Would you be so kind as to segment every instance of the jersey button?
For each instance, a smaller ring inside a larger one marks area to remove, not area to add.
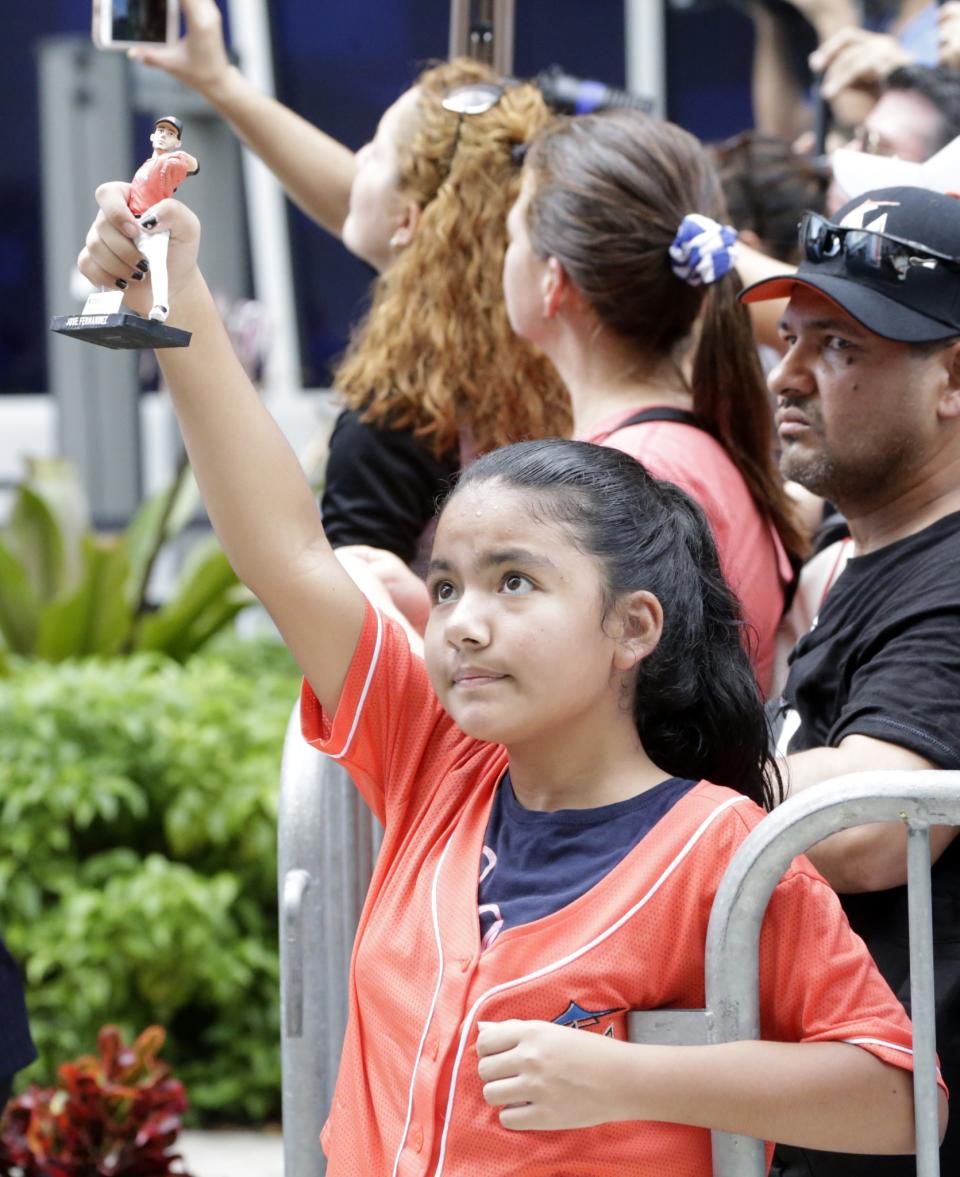
[[[422,1150],[423,1144],[423,1131],[418,1127],[414,1127],[411,1134],[411,1143],[414,1150],[418,1153]]]
[[[438,1056],[439,1046],[439,1040],[435,1037],[429,1041],[427,1048],[429,1056],[432,1061],[436,1060]]]
[[[461,972],[466,972],[470,968],[472,961],[472,957],[468,956],[460,959],[459,963]]]

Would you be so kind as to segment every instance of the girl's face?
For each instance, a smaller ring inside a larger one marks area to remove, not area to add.
[[[531,244],[528,229],[528,213],[534,190],[534,177],[529,168],[524,168],[520,192],[508,215],[507,222],[508,245],[503,265],[503,286],[505,302],[511,327],[517,335],[534,342],[538,342],[544,320],[543,309],[544,282],[547,274],[547,263],[536,255]]]
[[[416,88],[405,92],[382,116],[374,138],[356,153],[356,172],[351,189],[349,211],[342,230],[342,239],[347,248],[380,271],[388,266],[393,256],[392,237],[404,228],[411,208],[400,192],[399,152],[401,145],[408,141],[418,98]]]
[[[427,580],[432,606],[425,637],[425,657],[433,686],[444,708],[464,731],[475,738],[506,744],[511,750],[564,747],[564,741],[601,741],[610,733],[610,723],[633,725],[629,707],[623,707],[623,642],[616,637],[616,625],[604,616],[603,583],[595,560],[577,549],[565,527],[535,517],[527,494],[490,481],[466,488],[452,498],[439,519]]]

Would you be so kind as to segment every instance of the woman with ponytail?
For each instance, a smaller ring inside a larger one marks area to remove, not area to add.
[[[556,121],[538,133],[527,153],[521,194],[508,219],[509,246],[503,273],[508,312],[515,331],[538,345],[553,362],[571,393],[576,437],[626,450],[655,474],[681,485],[705,509],[720,551],[721,566],[744,608],[748,647],[763,691],[771,687],[775,632],[804,542],[775,465],[771,413],[747,313],[737,302],[738,281],[734,268],[735,232],[722,224],[725,209],[717,176],[700,142],[680,128],[629,110]]]

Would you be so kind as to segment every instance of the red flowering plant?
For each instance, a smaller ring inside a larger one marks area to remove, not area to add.
[[[168,1066],[156,1059],[167,1034],[161,1026],[149,1026],[130,1047],[124,1044],[119,1028],[105,1025],[98,1034],[98,1054],[83,1056],[58,1068],[59,1086],[43,1089],[33,1086],[9,1103],[0,1122],[0,1176],[5,1177],[163,1177],[183,1171],[170,1168],[181,1157],[169,1151],[177,1137],[187,1102],[182,1083],[172,1077]]]

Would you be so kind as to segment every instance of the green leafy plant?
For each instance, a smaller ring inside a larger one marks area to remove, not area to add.
[[[179,534],[197,506],[189,469],[184,462],[171,486],[145,503],[121,535],[103,535],[92,532],[82,490],[72,466],[60,459],[29,460],[28,475],[17,491],[8,523],[0,534],[0,637],[10,653],[54,661],[89,655],[112,655],[140,650],[158,650],[182,662],[222,629],[253,599],[238,581],[214,539],[197,545],[183,570],[171,598],[155,611],[146,597],[150,575],[161,547]]]
[[[97,1055],[86,1055],[59,1067],[57,1087],[33,1087],[9,1103],[0,1121],[0,1172],[9,1175],[15,1170],[27,1177],[166,1177],[179,1156],[172,1152],[188,1102],[182,1084],[171,1075],[169,1067],[156,1058],[166,1037],[163,1028],[155,1024],[140,1034],[130,1047],[125,1045],[120,1031],[115,1026],[103,1026],[97,1037]]]
[[[275,838],[280,751],[299,677],[288,652],[273,640],[242,641],[223,637],[182,665],[155,652],[50,663],[12,657],[10,675],[0,679],[0,925],[9,946],[25,970],[31,1025],[42,1059],[26,1076],[48,1082],[58,1062],[81,1052],[103,1023],[118,1023],[127,1034],[155,1021],[168,1027],[167,1055],[191,1091],[191,1105],[199,1117],[257,1121],[278,1114],[279,1040]]]

